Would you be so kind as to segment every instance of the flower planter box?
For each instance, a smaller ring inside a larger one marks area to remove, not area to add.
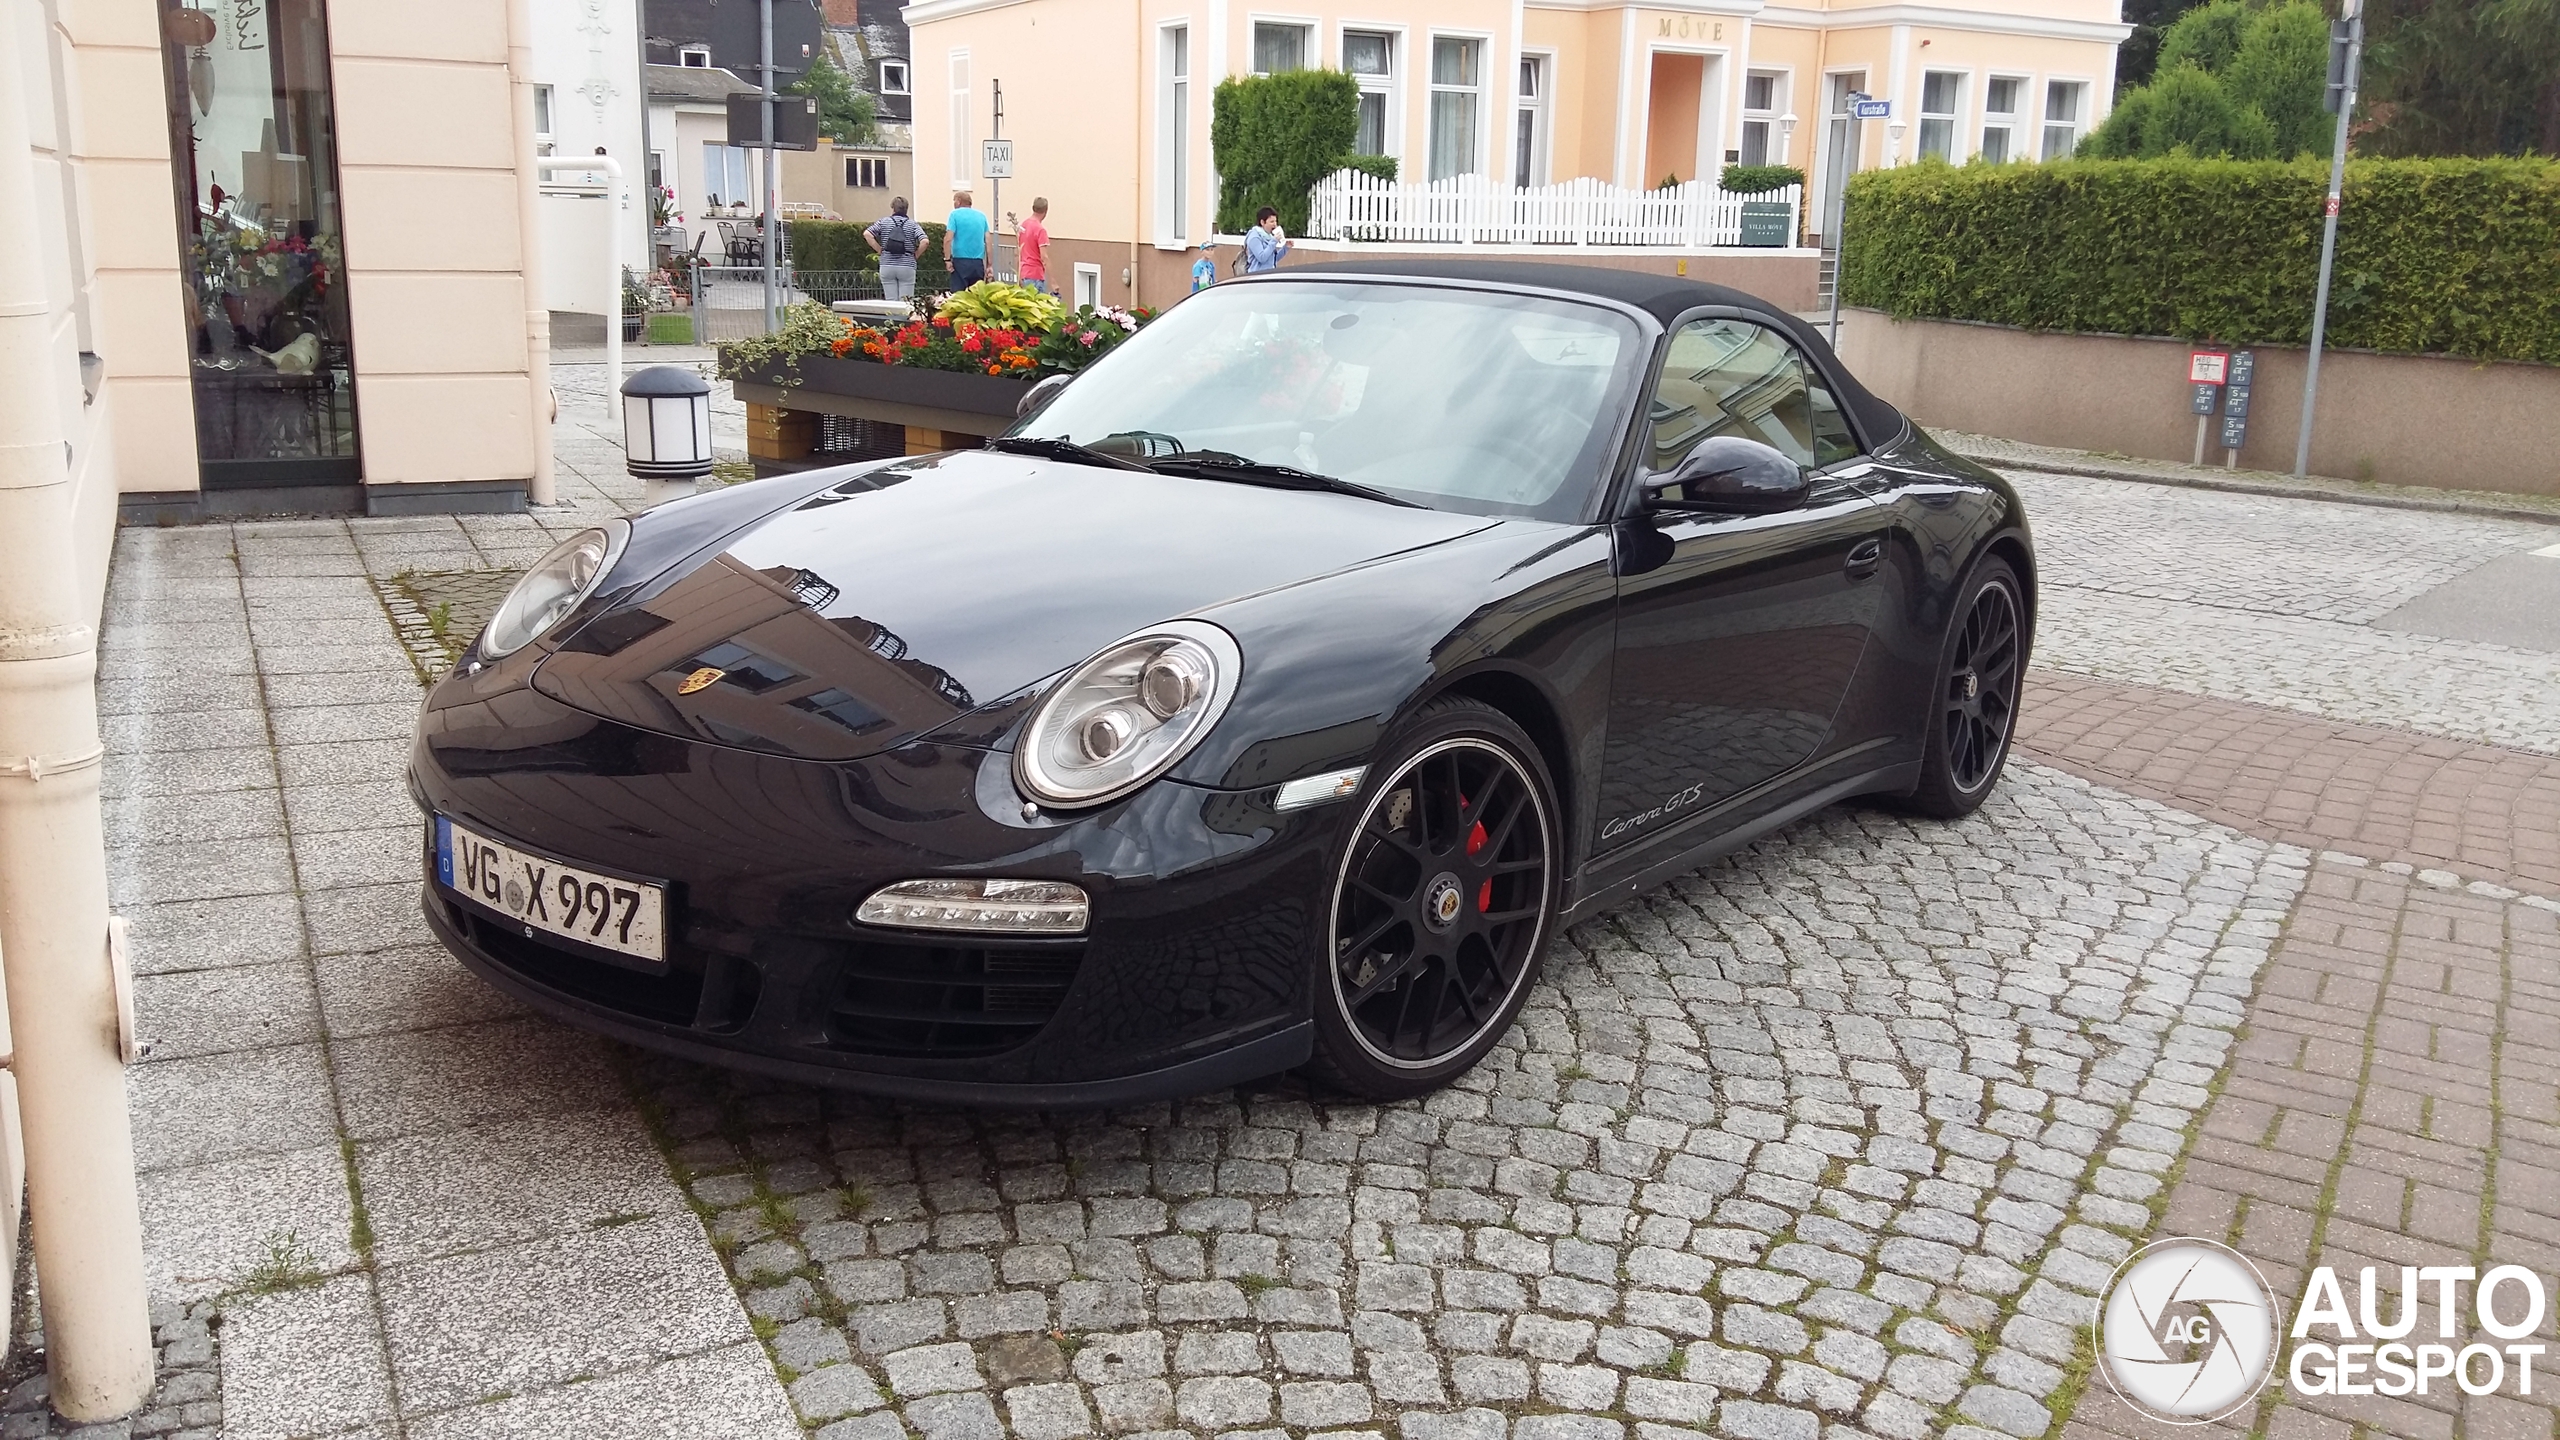
[[[802,356],[794,363],[777,361],[751,366],[734,377],[732,386],[741,401],[782,410],[844,415],[925,430],[982,437],[1001,433],[1014,422],[1016,409],[1030,385],[1026,380],[960,372],[946,372],[824,356]]]

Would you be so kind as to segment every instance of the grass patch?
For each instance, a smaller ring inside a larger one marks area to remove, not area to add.
[[[324,1278],[317,1256],[295,1231],[269,1232],[265,1239],[266,1256],[249,1272],[242,1288],[248,1293],[271,1294],[311,1287]]]
[[[692,345],[697,343],[694,319],[691,311],[663,312],[649,313],[646,336],[648,343],[655,345]]]
[[[1249,1297],[1255,1297],[1275,1289],[1284,1288],[1285,1282],[1269,1276],[1257,1274],[1247,1274],[1235,1277],[1234,1282]]]

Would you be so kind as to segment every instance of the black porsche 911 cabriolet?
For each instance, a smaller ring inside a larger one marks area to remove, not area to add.
[[[1392,1098],[1443,1085],[1501,1041],[1557,929],[1835,801],[1871,794],[1944,818],[1978,806],[2005,762],[2032,627],[2033,558],[2019,499],[1999,477],[1951,455],[1859,385],[1806,325],[1750,296],[1682,279],[1532,263],[1368,264],[1301,267],[1193,294],[1086,372],[1034,388],[1013,431],[979,449],[772,478],[671,504],[572,536],[527,573],[423,711],[410,776],[427,821],[425,911],[471,969],[546,1013],[650,1047],[789,1077],[959,1103],[1100,1104],[1195,1093],[1299,1067],[1348,1092]]]

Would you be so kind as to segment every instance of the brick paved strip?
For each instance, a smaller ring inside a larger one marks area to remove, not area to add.
[[[2184,1235],[2223,1240],[2250,1256],[2290,1307],[2315,1265],[2333,1266],[2350,1286],[2361,1267],[2522,1264],[2547,1275],[2560,1266],[2559,1091],[2546,1037],[2560,1032],[2560,905],[2491,886],[2465,886],[2331,853],[2318,860],[2265,970],[2223,1087],[2207,1113],[2153,1238]],[[2431,1396],[2292,1397],[2279,1380],[2263,1393],[2261,1409],[2196,1433],[2335,1440],[2352,1437],[2551,1437],[2558,1398],[2539,1374],[2534,1395],[2467,1396],[2440,1384]],[[2137,1416],[2095,1378],[2063,1433],[2066,1440],[2155,1440],[2169,1430]],[[2454,1344],[2476,1340],[2466,1301]]]
[[[2348,724],[2314,716],[2164,690],[2036,670],[2029,678],[2018,742],[2023,751],[2058,768],[2278,841],[2456,870],[2468,877],[2508,880],[2540,889],[2560,887],[2560,759],[2404,731]]]

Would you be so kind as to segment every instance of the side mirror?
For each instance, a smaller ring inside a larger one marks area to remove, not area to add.
[[[1754,514],[1788,510],[1802,503],[1811,491],[1811,470],[1772,446],[1738,436],[1720,435],[1703,440],[1669,474],[1649,477],[1643,485],[1644,506],[1648,511],[1695,511]]]
[[[1017,404],[1016,413],[1017,419],[1028,418],[1053,401],[1072,379],[1072,375],[1062,373],[1049,376],[1030,386]]]

